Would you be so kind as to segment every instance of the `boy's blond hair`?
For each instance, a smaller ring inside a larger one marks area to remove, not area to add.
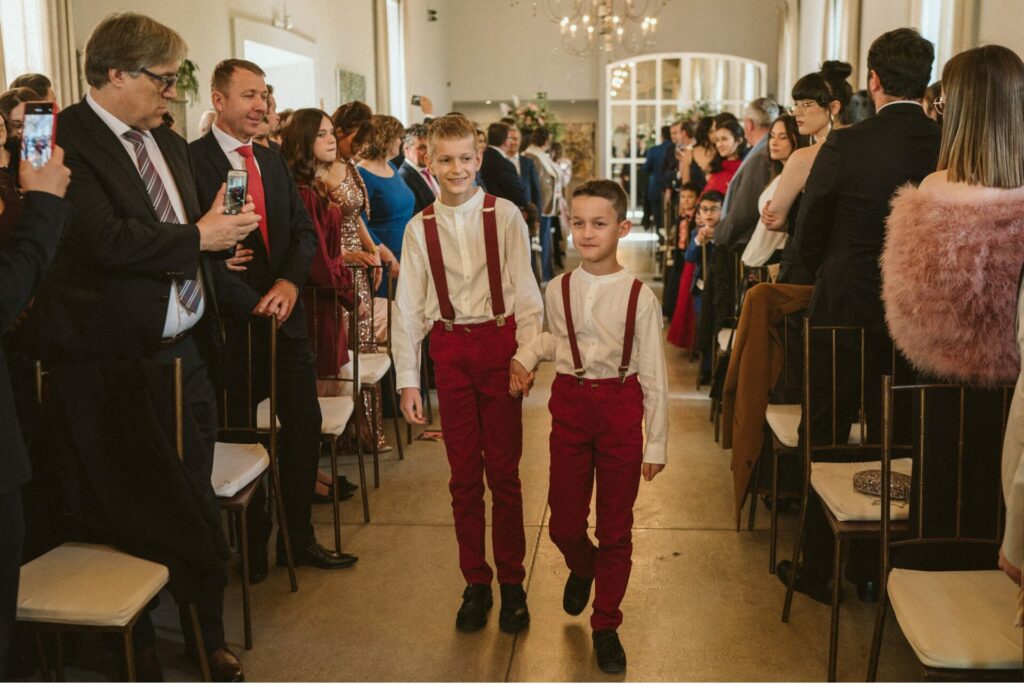
[[[620,183],[607,179],[594,179],[586,182],[574,190],[571,198],[582,197],[599,197],[608,200],[614,207],[618,221],[621,222],[627,219],[628,198]]]
[[[477,128],[465,116],[458,114],[449,114],[432,120],[427,126],[427,141],[428,151],[432,152],[437,140],[460,140],[466,138],[473,138],[475,147]]]

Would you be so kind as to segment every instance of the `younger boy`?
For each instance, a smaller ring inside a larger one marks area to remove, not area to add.
[[[494,574],[485,557],[484,474],[492,495],[492,541],[502,602],[498,626],[512,633],[528,627],[530,619],[523,590],[525,545],[521,491],[518,470],[522,445],[521,399],[509,397],[507,388],[511,359],[519,344],[534,339],[541,331],[543,302],[531,269],[531,252],[525,222],[518,208],[473,186],[481,161],[474,125],[460,115],[447,115],[431,121],[426,132],[431,170],[440,187],[440,197],[408,223],[404,239],[401,276],[396,297],[397,326],[393,329],[393,347],[402,412],[409,423],[424,424],[419,369],[421,341],[430,332],[429,354],[434,361],[442,430],[451,471],[450,487],[461,571],[467,583],[455,625],[461,631],[475,631],[484,627],[492,602],[491,582]]]
[[[617,263],[618,240],[630,231],[625,191],[614,181],[597,180],[586,183],[573,192],[570,224],[574,245],[582,259],[581,268],[554,278],[546,290],[546,305],[551,333],[543,333],[519,349],[512,363],[511,392],[528,394],[537,362],[554,360],[557,372],[549,405],[552,415],[550,482],[550,536],[564,556],[570,571],[564,590],[563,607],[570,615],[579,615],[588,604],[592,584],[597,580],[591,622],[598,665],[607,673],[622,673],[626,666],[625,653],[616,633],[623,617],[619,607],[625,593],[631,568],[633,508],[641,475],[651,481],[666,465],[667,405],[667,376],[662,344],[662,317],[656,296]],[[587,520],[596,475],[597,490],[596,547],[587,535]]]

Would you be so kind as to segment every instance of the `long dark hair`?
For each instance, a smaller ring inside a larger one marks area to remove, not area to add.
[[[359,151],[368,138],[372,130],[372,111],[366,104],[359,101],[352,101],[339,107],[330,118],[335,128],[335,135],[339,137],[347,136],[357,131],[357,133],[352,142],[352,151]]]
[[[708,147],[711,145],[710,140],[710,134],[714,125],[714,118],[710,116],[705,116],[700,119],[696,127],[694,135],[695,147]]]
[[[786,136],[790,143],[793,151],[805,147],[809,145],[809,137],[800,134],[798,128],[795,117],[791,115],[785,114],[775,119],[769,128],[769,137],[774,129],[776,124],[781,122],[784,125]],[[771,179],[773,179],[782,173],[783,167],[783,161],[771,159],[770,154],[768,157],[768,163],[771,174]]]
[[[827,61],[822,64],[820,71],[808,74],[800,78],[794,86],[791,94],[794,101],[811,100],[827,110],[832,101],[839,101],[841,114],[849,104],[853,94],[853,90],[847,79],[852,72],[851,64],[840,61]]]
[[[740,144],[737,150],[738,157],[742,160],[748,151],[749,147],[741,124],[735,120],[727,120],[722,122],[718,129],[724,128],[730,131],[734,137]],[[718,151],[716,146],[716,153],[710,164],[709,168],[711,173],[720,173],[724,160]]]
[[[325,112],[314,108],[305,108],[294,111],[281,135],[281,151],[298,185],[313,188],[323,195],[325,190],[316,179],[318,163],[313,154],[313,146],[324,118],[331,119]]]

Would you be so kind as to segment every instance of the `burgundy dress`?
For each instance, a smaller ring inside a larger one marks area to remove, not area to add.
[[[709,174],[703,193],[712,190],[718,191],[724,195],[726,194],[728,187],[743,161],[741,158],[734,160],[722,160],[721,171]]]

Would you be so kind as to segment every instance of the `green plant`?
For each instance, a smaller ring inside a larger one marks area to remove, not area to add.
[[[713,116],[716,114],[712,109],[709,103],[705,101],[697,101],[688,109],[677,112],[676,117],[676,121],[687,121],[696,122],[706,116]]]
[[[179,94],[187,95],[190,103],[194,104],[199,93],[198,66],[189,59],[185,59],[181,64],[178,71],[178,80],[176,86]]]
[[[542,126],[547,128],[551,134],[552,140],[556,141],[561,140],[564,130],[564,125],[551,107],[546,97],[539,94],[536,101],[519,105],[510,114],[515,120],[519,128],[535,129]]]

